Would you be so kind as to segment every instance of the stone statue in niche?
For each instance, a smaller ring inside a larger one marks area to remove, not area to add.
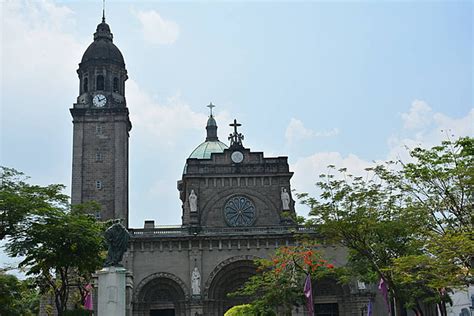
[[[121,224],[119,219],[119,222],[117,222],[108,228],[105,232],[105,239],[108,247],[108,251],[106,261],[103,267],[121,266],[120,263],[123,257],[124,252],[127,250],[128,243],[130,236],[128,232],[125,227]]]
[[[290,210],[290,198],[289,194],[286,189],[282,187],[281,189],[281,193],[282,209],[285,210]]]
[[[197,267],[196,266],[193,270],[191,278],[191,282],[192,294],[195,295],[200,295],[200,275],[199,271]]]
[[[188,199],[189,201],[190,211],[193,212],[197,212],[197,196],[194,191],[195,190],[191,190],[191,192]]]

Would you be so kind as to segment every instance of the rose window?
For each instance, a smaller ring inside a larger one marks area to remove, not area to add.
[[[241,196],[236,196],[227,201],[224,207],[224,216],[226,221],[229,226],[237,227],[238,226],[251,226],[254,222],[256,218],[255,206],[248,198]]]

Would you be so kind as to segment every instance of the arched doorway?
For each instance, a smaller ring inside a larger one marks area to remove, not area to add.
[[[205,305],[205,315],[220,316],[224,314],[228,309],[236,305],[247,303],[250,299],[243,297],[228,297],[227,294],[235,291],[239,288],[252,276],[256,274],[256,267],[253,260],[257,257],[249,256],[240,256],[238,257],[231,258],[219,264],[210,276],[208,282],[206,282],[205,295],[206,302]]]
[[[335,279],[329,278],[325,278],[313,282],[313,296],[315,316],[336,316],[345,315],[346,311],[346,297],[350,294],[349,287],[339,284]]]
[[[136,295],[134,302],[134,315],[139,316],[185,316],[185,303],[188,292],[184,283],[177,277],[168,273],[156,273],[142,280],[137,288]]]

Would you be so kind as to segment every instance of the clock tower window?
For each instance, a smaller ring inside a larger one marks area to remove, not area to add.
[[[100,123],[96,125],[96,134],[98,135],[102,135],[103,133],[103,128],[102,123]]]
[[[96,155],[96,162],[101,162],[103,160],[103,156],[100,150],[97,150]]]
[[[101,212],[100,211],[96,211],[95,217],[97,220],[101,220],[102,219]]]
[[[113,92],[119,92],[119,80],[116,76],[113,80]]]
[[[88,77],[84,77],[83,82],[83,92],[88,92]]]
[[[98,75],[96,79],[96,90],[104,90],[104,76],[102,75]]]

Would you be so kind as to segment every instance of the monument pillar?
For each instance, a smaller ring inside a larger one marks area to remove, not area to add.
[[[132,312],[131,298],[133,286],[133,278],[131,273],[119,263],[123,260],[123,255],[127,248],[130,236],[128,232],[120,222],[117,222],[106,230],[105,237],[108,247],[108,252],[104,268],[96,272],[95,276],[97,287],[97,315],[104,316],[130,316]]]
[[[107,267],[97,271],[98,285],[98,315],[103,315],[126,316],[126,299],[127,271],[125,268],[112,266],[113,267]]]

